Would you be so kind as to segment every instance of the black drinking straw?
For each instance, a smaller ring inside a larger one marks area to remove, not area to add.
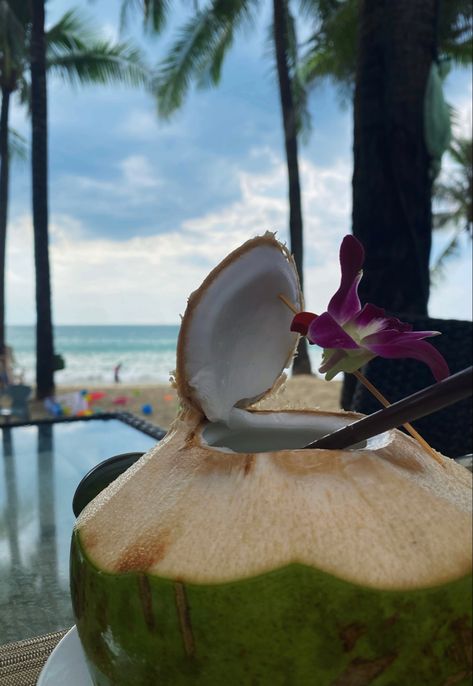
[[[470,367],[411,395],[383,409],[319,439],[305,446],[305,448],[316,449],[342,449],[358,443],[389,430],[433,413],[473,394],[473,367]]]

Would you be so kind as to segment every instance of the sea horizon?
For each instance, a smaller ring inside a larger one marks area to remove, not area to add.
[[[55,383],[59,386],[96,386],[113,384],[115,367],[120,364],[119,379],[124,384],[145,384],[168,383],[176,365],[176,349],[180,324],[163,324],[54,324],[54,350],[64,358],[66,368],[55,373]],[[24,381],[29,384],[34,384],[36,363],[35,354],[35,325],[6,325],[6,342],[12,347],[16,364],[16,371],[22,373]],[[314,373],[320,364],[321,350],[314,346],[309,346],[309,352]]]

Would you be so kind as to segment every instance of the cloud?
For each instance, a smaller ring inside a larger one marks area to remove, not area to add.
[[[269,160],[269,169],[265,172],[240,171],[238,178],[240,193],[239,199],[219,209],[185,221],[172,232],[149,236],[135,236],[127,240],[93,239],[80,221],[67,214],[53,215],[51,221],[51,256],[55,321],[59,323],[177,323],[185,307],[188,295],[198,286],[211,268],[230,251],[249,238],[269,230],[277,231],[281,240],[288,241],[287,226],[287,184],[284,164],[267,149],[259,152]],[[303,159],[301,169],[305,186],[306,238],[308,267],[307,278],[309,284],[318,283],[317,300],[326,300],[338,277],[332,266],[339,239],[347,229],[349,176],[346,167],[339,165],[331,170],[319,169]],[[8,302],[9,322],[26,323],[33,321],[33,266],[31,217],[24,215],[12,222],[9,233],[8,260]],[[123,179],[133,180],[141,190],[155,186],[145,160],[131,157],[123,161],[121,172]],[[125,187],[110,187],[106,184],[101,190],[119,196]],[[341,201],[344,192],[347,200]]]
[[[109,41],[114,43],[118,43],[121,39],[120,32],[118,26],[108,21],[101,25],[101,30],[99,33],[99,35]]]
[[[433,317],[471,320],[473,311],[472,294],[470,286],[473,279],[471,253],[471,239],[465,233],[459,237],[459,246],[458,254],[452,256],[445,266],[444,276],[438,279],[437,283],[432,286],[429,304],[429,313]],[[436,232],[433,238],[433,253],[438,255],[451,238],[451,233],[443,232]]]
[[[155,176],[151,165],[147,158],[141,155],[133,155],[121,161],[119,166],[122,173],[124,183],[132,192],[150,188],[157,189],[163,182]]]
[[[160,133],[162,128],[158,120],[157,113],[150,110],[140,109],[133,108],[127,115],[125,119],[118,124],[116,132],[119,135],[141,140],[148,141]]]
[[[11,221],[8,227],[6,251],[6,274],[5,278],[6,290],[6,322],[11,323],[31,323],[35,321],[33,306],[34,298],[34,275],[33,236],[32,225],[30,217],[24,217],[18,220]]]
[[[80,221],[66,214],[53,216],[51,223],[51,255],[55,322],[63,324],[81,323],[100,324],[124,323],[137,324],[178,323],[190,293],[198,287],[209,271],[229,252],[246,240],[267,230],[276,231],[280,240],[288,243],[288,217],[286,172],[284,163],[269,150],[261,149],[258,154],[266,159],[266,172],[239,171],[239,198],[220,208],[184,221],[172,231],[148,236],[135,236],[123,241],[91,237]],[[318,167],[303,158],[301,162],[301,177],[304,190],[305,279],[306,307],[313,311],[322,311],[339,283],[338,249],[341,239],[350,229],[351,167],[341,160],[329,168]],[[29,323],[34,321],[33,261],[31,219],[26,215],[12,222],[9,233],[8,258],[8,319],[10,323]],[[468,318],[469,306],[464,295],[465,274],[472,268],[465,257],[433,296],[433,313],[439,316]],[[122,176],[137,180],[138,186],[147,188],[149,178],[146,160],[128,157],[122,164]]]
[[[452,131],[454,136],[467,138],[471,137],[472,123],[471,89],[470,94],[464,99],[460,100],[456,103]]]
[[[454,110],[453,121],[452,120],[454,136],[470,137],[472,125],[472,90],[471,69],[454,72],[447,80],[445,91],[447,101],[453,106]]]
[[[138,208],[145,206],[154,206],[157,202],[157,193],[163,184],[162,179],[156,174],[150,161],[145,155],[131,155],[118,161],[113,167],[106,179],[98,178],[92,175],[65,174],[55,183],[55,191],[62,204],[61,209],[68,207],[69,211],[78,216],[85,211],[84,202],[96,213],[102,212],[107,218],[116,215],[121,217],[125,215],[132,216]]]

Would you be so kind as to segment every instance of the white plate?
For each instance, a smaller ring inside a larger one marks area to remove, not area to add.
[[[86,665],[84,654],[78,636],[76,627],[74,625],[59,642],[50,655],[40,675],[37,686],[63,686],[65,683],[68,686],[93,686],[93,684]]]

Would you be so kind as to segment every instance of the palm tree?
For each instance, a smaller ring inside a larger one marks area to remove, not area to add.
[[[413,0],[392,2],[375,0],[324,0],[322,17],[311,40],[303,69],[304,78],[313,82],[328,76],[334,78],[346,94],[354,91],[355,126],[354,131],[353,231],[364,243],[367,255],[360,293],[363,300],[374,301],[392,311],[426,314],[429,295],[429,262],[432,227],[431,203],[432,193],[431,159],[425,144],[424,111],[424,96],[431,63],[444,56],[461,65],[472,61],[472,17],[470,1],[462,0]]]
[[[32,144],[32,196],[35,272],[37,321],[36,328],[36,376],[37,398],[44,398],[54,393],[54,349],[51,303],[48,231],[48,172],[47,149],[47,109],[46,64],[45,9],[45,0],[36,0],[32,5],[31,39],[30,50],[31,84]]]
[[[473,181],[472,158],[472,138],[460,136],[453,140],[448,153],[454,163],[454,168],[445,174],[444,178],[439,179],[434,185],[434,198],[440,205],[439,210],[433,214],[433,230],[453,228],[454,233],[431,269],[431,277],[434,282],[442,274],[446,260],[457,253],[460,236],[466,232],[472,237],[473,231]]]
[[[105,84],[116,82],[137,86],[147,83],[148,73],[139,51],[128,42],[114,43],[96,36],[89,24],[82,19],[76,11],[69,11],[48,30],[44,32],[44,6],[39,2],[30,3],[26,0],[0,0],[0,19],[5,16],[15,31],[0,32],[0,83],[2,87],[2,115],[0,125],[1,163],[0,178],[0,345],[4,340],[4,292],[6,223],[8,202],[8,155],[3,154],[8,128],[8,112],[11,93],[18,91],[23,102],[31,106],[33,122],[33,149],[32,154],[33,180],[33,220],[35,232],[36,295],[37,301],[37,397],[45,397],[53,392],[54,352],[52,330],[47,221],[48,214],[47,195],[47,140],[45,86],[46,71],[56,74],[70,83],[94,83]],[[31,63],[31,84],[28,78],[28,69]]]
[[[9,118],[11,95],[17,89],[19,81],[18,75],[23,61],[25,40],[24,25],[6,0],[0,0],[0,78],[1,100],[0,125],[0,356],[5,353],[5,295],[4,286],[6,238],[10,157],[9,142]]]
[[[222,65],[236,33],[242,26],[251,22],[259,3],[251,3],[247,0],[228,1],[224,0],[209,0],[206,5],[197,10],[181,29],[177,38],[159,69],[156,79],[156,89],[160,113],[164,116],[169,116],[181,106],[192,81],[202,85],[217,85],[220,80]],[[303,228],[298,158],[298,137],[304,117],[305,94],[298,79],[296,23],[288,0],[273,0],[271,35],[277,73],[282,116],[288,177],[290,214],[289,221],[291,247],[302,284],[303,280]],[[301,338],[293,369],[293,373],[311,373],[305,338]],[[311,4],[301,1],[301,7]]]

